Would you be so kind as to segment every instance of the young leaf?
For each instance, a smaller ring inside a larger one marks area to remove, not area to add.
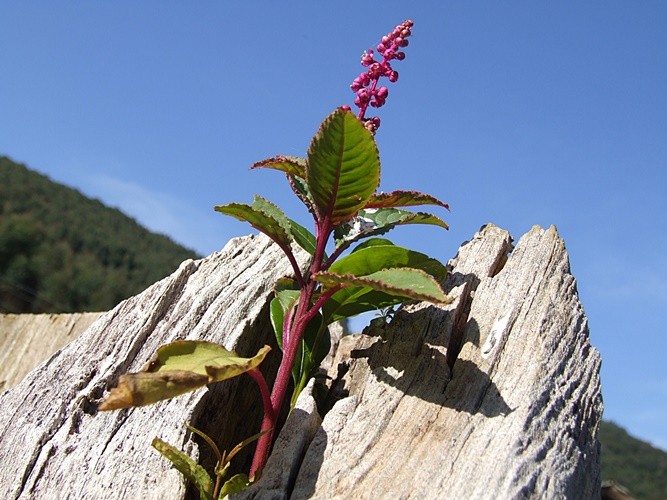
[[[416,224],[426,224],[439,226],[448,229],[448,225],[435,215],[419,212],[417,213],[394,208],[384,208],[380,209],[364,209],[359,211],[357,216],[337,226],[334,232],[334,238],[337,248],[345,248],[355,241],[371,236],[385,233],[399,225]]]
[[[330,336],[328,330],[322,321],[322,316],[319,312],[308,324],[303,335],[292,371],[296,387],[304,377],[309,377],[313,369],[317,368],[329,351],[331,346]],[[285,289],[277,289],[275,295],[270,304],[270,311],[271,321],[279,347],[283,350],[283,326],[285,314],[292,310],[299,298],[301,292],[297,290]]]
[[[352,112],[339,108],[325,119],[310,145],[306,170],[306,183],[312,196],[319,218],[330,217],[334,224],[348,219],[355,215],[358,210],[364,207],[367,201],[379,186],[380,170],[379,154],[373,136]]]
[[[317,368],[328,353],[331,347],[330,336],[328,329],[322,322],[323,318],[319,312],[309,323],[306,327],[295,366],[300,365],[295,382],[304,376],[310,377],[312,370]]]
[[[270,304],[270,311],[271,321],[279,348],[283,350],[283,326],[285,315],[296,303],[301,292],[297,290],[283,289],[285,290],[276,290],[275,295]]]
[[[366,287],[392,295],[410,299],[427,301],[437,303],[446,303],[450,301],[433,277],[418,269],[406,268],[393,268],[381,270],[366,276],[357,276],[349,274],[338,274],[330,272],[319,272],[314,275],[314,279],[320,283],[326,288],[332,288],[337,285]]]
[[[217,344],[204,341],[176,341],[159,348],[151,362],[140,372],[121,375],[117,387],[113,388],[106,400],[97,409],[104,411],[151,404],[161,400],[169,399],[197,389],[209,383],[217,382],[237,376],[258,366],[270,350],[270,346],[263,346],[253,358],[243,358]]]
[[[212,438],[202,431],[186,423],[185,425],[187,429],[201,437],[211,448],[214,452],[217,458],[218,462],[222,462],[222,455],[218,447]]]
[[[285,247],[289,247],[291,239],[287,231],[276,218],[263,211],[246,204],[232,203],[226,205],[214,207],[216,211],[250,223],[254,228],[264,233],[279,244]]]
[[[252,483],[245,474],[239,474],[232,476],[229,480],[225,482],[220,491],[218,499],[224,499],[228,498],[230,494],[238,493],[242,491]]]
[[[152,446],[173,464],[175,468],[185,476],[190,481],[195,484],[200,494],[200,500],[209,500],[213,497],[214,484],[212,479],[208,474],[206,470],[188,455],[165,442],[159,438],[155,438],[152,442]]]
[[[414,191],[399,191],[388,193],[374,193],[369,199],[364,207],[365,209],[374,208],[388,208],[412,206],[423,205],[437,205],[449,209],[449,205],[430,195]]]
[[[271,429],[259,432],[247,438],[240,443],[239,443],[227,454],[226,458],[226,462],[230,462],[233,457],[243,449],[255,441],[256,441],[264,435],[272,431],[270,430]]]
[[[252,165],[251,169],[260,168],[268,168],[282,171],[288,174],[297,176],[303,178],[305,174],[306,159],[302,158],[290,156],[277,155],[276,157],[266,159]]]

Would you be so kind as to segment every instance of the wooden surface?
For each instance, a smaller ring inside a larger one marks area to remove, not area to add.
[[[602,410],[599,376],[600,356],[589,344],[586,318],[577,295],[565,248],[555,229],[534,228],[521,239],[509,258],[510,238],[506,232],[489,225],[459,251],[446,287],[457,300],[445,308],[422,304],[405,308],[386,326],[379,320],[362,335],[343,338],[336,362],[348,360],[341,398],[326,416],[308,448],[298,474],[284,483],[282,492],[272,483],[270,497],[263,495],[262,483],[243,496],[261,498],[348,498],[600,498],[598,428]],[[452,341],[460,346],[460,353],[448,363],[447,348]]]
[[[508,233],[490,224],[460,249],[445,287],[456,300],[445,308],[421,303],[403,308],[388,325],[377,319],[364,333],[342,338],[330,372],[336,397],[328,402],[331,410],[320,418],[309,385],[280,436],[261,482],[239,498],[600,498],[598,427],[602,411],[599,377],[600,356],[589,344],[586,316],[578,299],[565,248],[555,229],[534,228],[512,249]],[[0,498],[184,498],[185,490],[179,474],[149,446],[155,435],[210,462],[181,424],[186,420],[206,430],[223,429],[215,438],[226,449],[257,430],[259,416],[257,391],[246,376],[155,406],[96,415],[96,404],[119,373],[140,368],[160,344],[179,338],[216,340],[246,356],[272,340],[267,308],[273,281],[290,270],[278,250],[262,237],[232,239],[223,251],[200,261],[184,263],[176,273],[102,316],[91,328],[12,389],[0,395]],[[276,355],[263,369],[275,370]]]
[[[183,498],[185,491],[181,477],[149,444],[156,436],[195,455],[198,448],[182,425],[186,421],[206,430],[224,420],[225,432],[217,438],[220,445],[230,450],[237,435],[245,436],[246,427],[258,427],[260,414],[256,405],[257,389],[247,376],[216,385],[214,390],[203,390],[152,406],[106,413],[96,412],[96,406],[109,386],[124,372],[137,370],[148,361],[159,345],[178,339],[204,339],[219,342],[245,356],[256,352],[257,347],[273,341],[268,314],[268,301],[274,280],[291,270],[279,249],[263,237],[247,237],[231,240],[223,251],[200,261],[185,261],[177,272],[103,315],[84,333],[29,375],[14,388],[0,395],[0,498],[69,498],[154,499]],[[272,351],[267,367],[275,370],[278,354]]]
[[[91,325],[101,314],[96,311],[86,313],[60,314],[0,314],[0,390],[11,388],[23,379],[27,373],[40,363],[46,360],[55,352],[77,337]]]

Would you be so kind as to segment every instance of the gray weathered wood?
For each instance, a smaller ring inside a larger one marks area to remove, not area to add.
[[[589,344],[587,322],[570,272],[565,246],[555,229],[532,228],[512,250],[510,234],[489,224],[464,246],[450,263],[452,271],[445,285],[454,301],[443,308],[419,303],[402,308],[388,325],[377,319],[363,334],[342,338],[332,364],[333,393],[340,397],[321,420],[309,387],[282,431],[261,481],[236,498],[599,498],[600,484],[597,433],[602,410],[599,379],[600,356]],[[149,446],[155,434],[197,456],[198,448],[180,424],[186,419],[205,429],[222,426],[221,445],[228,447],[258,430],[257,390],[243,377],[188,396],[141,409],[95,415],[95,407],[107,386],[122,372],[139,369],[159,344],[183,337],[216,340],[246,356],[272,339],[266,307],[274,278],[291,270],[276,248],[261,237],[232,240],[223,252],[198,262],[184,263],[177,273],[103,316],[89,330],[32,373],[21,384],[0,396],[0,495],[5,498],[184,498],[181,476]],[[217,409],[205,404],[215,398]]]
[[[280,496],[274,483],[272,498],[341,498],[599,498],[600,486],[597,432],[602,410],[599,377],[600,357],[589,343],[586,317],[579,301],[563,242],[553,227],[545,231],[537,226],[522,238],[508,260],[510,234],[488,225],[451,260],[452,272],[447,285],[456,302],[443,308],[422,304],[401,310],[388,326],[378,321],[361,335],[342,339],[336,362],[351,359],[345,379],[347,395],[327,415],[309,447],[297,477],[285,482]],[[446,348],[459,333],[461,349],[450,370]]]
[[[47,359],[55,352],[77,337],[91,325],[102,313],[94,312],[59,314],[0,314],[0,390],[11,388],[22,380],[25,375],[36,366]]]
[[[149,445],[156,435],[196,456],[197,448],[182,425],[185,420],[205,428],[223,419],[227,423],[222,442],[236,443],[234,434],[246,437],[245,428],[259,426],[256,388],[244,377],[216,385],[216,391],[203,390],[149,407],[96,414],[96,407],[104,392],[122,372],[138,370],[161,344],[184,338],[217,341],[243,355],[254,354],[259,346],[271,342],[273,336],[268,321],[268,299],[275,279],[290,272],[290,268],[279,249],[263,236],[233,239],[222,251],[202,260],[184,262],[177,272],[105,314],[83,334],[31,373],[18,386],[0,395],[0,498],[104,498],[149,499],[182,498],[185,492],[181,475]],[[269,353],[275,369],[276,353]]]

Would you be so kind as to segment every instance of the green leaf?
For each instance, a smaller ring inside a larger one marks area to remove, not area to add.
[[[325,119],[310,145],[306,170],[306,182],[313,199],[319,218],[330,217],[334,224],[348,219],[356,214],[359,209],[363,208],[378,186],[380,177],[380,164],[378,152],[373,136],[352,112],[339,108]]]
[[[360,251],[359,250],[373,246],[379,246],[394,245],[393,241],[383,238],[371,238],[361,243],[355,247],[352,252]]]
[[[200,465],[188,455],[165,442],[159,438],[155,438],[152,442],[152,446],[173,464],[175,468],[197,487],[201,500],[211,500],[213,495],[214,485],[213,481],[204,468]]]
[[[316,237],[307,229],[296,222],[290,219],[290,231],[295,241],[306,251],[313,256],[316,248]]]
[[[319,312],[307,325],[296,356],[294,365],[292,369],[292,374],[296,385],[306,376],[310,376],[311,372],[316,369],[330,350],[330,336],[327,328],[322,322],[322,316]],[[285,315],[294,307],[300,296],[300,290],[278,289],[270,304],[270,313],[271,321],[279,347],[283,350],[283,327]]]
[[[236,218],[242,221],[248,222],[256,229],[264,233],[279,244],[288,248],[292,239],[285,228],[274,216],[247,204],[231,203],[226,205],[214,207],[216,211]]]
[[[422,253],[391,244],[392,245],[374,245],[358,249],[337,261],[329,267],[329,272],[340,274],[350,274],[360,276],[368,275],[383,269],[405,267],[419,269],[429,274],[439,281],[444,281],[447,274],[447,268],[436,259],[431,258]]]
[[[224,483],[220,491],[218,499],[226,499],[229,495],[240,492],[247,488],[251,483],[246,474],[237,474]]]
[[[289,219],[279,207],[273,203],[260,196],[255,195],[251,206],[254,210],[262,212],[276,220],[281,227],[288,233],[291,229],[291,224]]]
[[[327,324],[346,318],[352,317],[365,312],[386,308],[390,306],[397,305],[409,300],[405,297],[392,295],[366,287],[358,287],[350,286],[342,289],[335,293],[324,306],[323,313],[325,320]]]
[[[447,273],[446,267],[437,260],[431,258],[424,254],[401,247],[395,245],[388,240],[380,238],[372,238],[360,244],[347,256],[342,258],[333,264],[328,271],[340,274],[350,274],[359,276],[368,275],[386,268],[408,267],[419,269],[434,277],[438,282],[444,281]],[[335,293],[323,308],[324,317],[327,324],[344,318],[351,317],[364,312],[384,308],[405,302],[407,298],[395,295],[364,286],[348,286]]]
[[[434,225],[448,229],[448,225],[435,215],[419,212],[414,212],[393,208],[383,208],[381,209],[364,209],[359,211],[357,216],[337,226],[334,232],[334,237],[335,243],[338,248],[348,246],[352,243],[366,237],[383,234],[399,225],[418,224],[425,224]]]
[[[297,290],[283,289],[285,290],[276,290],[275,295],[270,304],[270,313],[271,321],[278,345],[282,351],[283,348],[283,326],[285,314],[295,305],[301,292]]]
[[[328,353],[331,347],[330,335],[327,327],[323,323],[323,318],[321,313],[317,313],[315,317],[310,321],[305,330],[295,366],[300,363],[300,369],[296,381],[304,377],[309,378],[313,370],[317,369],[322,361]]]
[[[369,199],[364,208],[387,208],[411,206],[424,205],[437,205],[449,209],[447,204],[430,195],[414,191],[402,191],[400,190],[389,193],[374,193]]]
[[[276,157],[266,159],[256,163],[251,166],[251,169],[262,168],[268,168],[285,172],[285,173],[303,178],[305,175],[306,160],[302,158],[290,156],[277,155]]]
[[[302,202],[313,216],[316,221],[317,219],[317,214],[314,201],[306,184],[304,179],[291,175],[287,175],[288,182],[291,188],[295,194]]]
[[[237,376],[259,366],[270,350],[270,346],[263,346],[253,358],[243,358],[217,344],[204,341],[176,341],[159,348],[155,356],[143,370],[137,373],[121,375],[117,387],[113,388],[106,400],[97,409],[104,411],[137,406],[143,406],[167,399],[195,390],[207,384],[224,380]]]
[[[328,289],[339,285],[348,286],[361,286],[392,295],[415,300],[420,300],[438,303],[448,303],[449,300],[436,280],[422,270],[409,268],[393,268],[391,269],[384,269],[366,276],[357,276],[349,274],[338,274],[330,272],[319,272],[314,275],[314,279]]]

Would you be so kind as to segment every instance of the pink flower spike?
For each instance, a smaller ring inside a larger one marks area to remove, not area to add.
[[[365,114],[369,106],[377,108],[384,106],[388,93],[388,88],[383,86],[378,88],[378,82],[380,78],[387,77],[392,84],[398,80],[398,72],[391,67],[390,60],[405,60],[405,53],[401,49],[408,46],[409,42],[407,38],[411,35],[411,29],[414,24],[412,20],[406,20],[397,26],[388,34],[383,36],[380,42],[376,47],[377,52],[383,57],[381,61],[375,60],[375,53],[373,49],[369,49],[362,54],[361,59],[362,66],[369,69],[354,79],[350,87],[356,93],[355,104],[359,109],[358,117],[373,134],[381,124],[378,117],[366,118]]]

